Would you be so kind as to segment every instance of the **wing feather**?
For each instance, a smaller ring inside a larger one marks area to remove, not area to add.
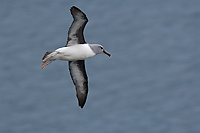
[[[83,60],[79,60],[77,61],[69,61],[69,69],[71,77],[76,89],[76,94],[80,108],[81,107],[82,109],[85,104],[87,98],[88,88],[88,79],[85,68],[85,61]],[[66,46],[68,46],[78,44],[82,44],[86,43],[84,37],[83,33],[86,23],[87,25],[88,20],[86,16],[81,10],[74,6],[70,9],[70,10],[74,20],[73,21],[69,29],[68,34],[67,42]]]
[[[84,60],[80,60],[78,61],[69,61],[69,69],[71,77],[76,89],[76,95],[78,100],[79,106],[81,106],[82,109],[85,104],[87,98],[88,88],[88,78],[86,73],[85,68]]]
[[[88,20],[86,16],[81,10],[74,6],[70,9],[70,10],[73,17],[73,21],[69,29],[68,34],[67,42],[66,46],[76,44],[82,44],[86,43],[84,37],[83,33],[86,23],[87,25]]]

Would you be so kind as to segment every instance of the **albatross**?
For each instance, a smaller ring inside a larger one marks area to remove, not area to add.
[[[56,60],[61,60],[68,61],[68,65],[70,74],[76,90],[76,94],[78,101],[79,106],[82,108],[84,107],[87,98],[88,90],[88,79],[85,68],[85,60],[94,56],[101,53],[108,55],[110,58],[111,54],[106,51],[101,44],[89,44],[85,41],[83,33],[86,23],[87,25],[88,19],[84,13],[78,8],[74,6],[72,6],[70,10],[71,14],[73,18],[73,21],[69,29],[68,34],[67,42],[65,46],[57,49],[54,51],[47,51],[44,55],[42,59],[42,69],[44,69],[47,65]]]

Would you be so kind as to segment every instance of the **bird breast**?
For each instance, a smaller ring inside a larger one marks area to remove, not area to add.
[[[91,57],[95,55],[95,54],[91,49],[88,44],[78,44],[76,45],[69,46],[67,47],[63,47],[56,50],[58,53],[55,57],[55,59],[64,60],[70,61],[79,60],[84,60]]]

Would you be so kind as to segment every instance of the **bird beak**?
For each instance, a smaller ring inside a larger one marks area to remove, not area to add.
[[[103,51],[102,53],[108,55],[110,58],[111,56],[111,54],[104,50]]]

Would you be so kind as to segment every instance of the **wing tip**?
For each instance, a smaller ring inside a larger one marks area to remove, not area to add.
[[[70,9],[71,15],[72,13],[73,18],[76,18],[77,20],[77,17],[75,17],[78,13],[82,13],[81,14],[81,19],[84,19],[87,23],[88,21],[88,19],[85,13],[77,7],[76,6],[72,6]],[[79,14],[79,15],[80,15],[80,14]]]
[[[72,11],[73,10],[77,10],[81,11],[78,7],[74,6],[72,6],[70,10]]]
[[[79,104],[79,105],[82,109],[84,106],[84,104],[82,105]]]
[[[82,93],[77,90],[79,89],[76,89],[77,93],[76,95],[78,100],[78,105],[82,108],[83,108],[85,104],[87,99],[87,95],[88,91],[86,89],[86,92]]]
[[[83,108],[86,102],[87,96],[87,94],[82,94],[80,95],[81,94],[77,95],[78,103],[78,105],[82,108]]]
[[[79,102],[79,106],[82,108],[83,108],[86,102],[82,103],[83,102]]]

